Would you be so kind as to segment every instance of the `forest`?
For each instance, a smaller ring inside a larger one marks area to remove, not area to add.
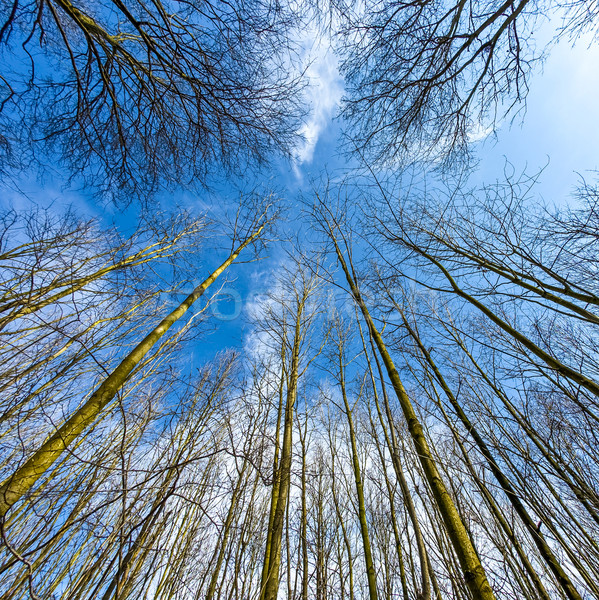
[[[550,197],[537,191],[549,168],[515,167],[507,154],[491,178],[480,167],[487,141],[527,119],[527,99],[542,79],[544,62],[559,44],[592,52],[599,39],[599,4],[592,0],[3,0],[0,17],[0,600],[599,600],[599,180],[595,172],[579,172],[570,197]]]

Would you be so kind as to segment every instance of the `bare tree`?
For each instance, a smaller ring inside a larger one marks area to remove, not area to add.
[[[346,10],[340,18],[340,50],[343,60],[341,68],[348,84],[343,112],[352,125],[347,134],[360,153],[367,153],[369,161],[390,162],[445,158],[467,152],[471,141],[492,131],[498,120],[522,107],[527,94],[529,75],[533,66],[542,56],[532,42],[547,13],[557,22],[572,5],[568,2],[553,4],[527,0],[497,0],[469,3],[462,0],[445,2],[393,1],[371,0],[352,11]],[[582,14],[589,18],[597,16],[591,1],[574,3],[574,15],[567,19],[563,29],[574,32]],[[591,29],[595,24],[586,22]]]
[[[446,458],[458,455],[466,478],[452,489],[460,514],[488,540],[480,547],[498,546],[514,556],[501,565],[516,571],[521,591],[547,597],[558,594],[574,599],[597,593],[593,562],[597,543],[596,458],[590,433],[596,420],[596,386],[594,293],[596,282],[589,269],[595,253],[594,216],[595,199],[591,188],[585,187],[586,207],[556,215],[534,202],[513,182],[469,194],[458,188],[445,197],[438,192],[419,196],[416,189],[404,194],[375,180],[376,200],[367,213],[370,237],[377,261],[368,285],[388,330],[389,347],[403,356],[404,368],[426,411],[445,423],[455,449],[446,455],[447,444],[437,432],[430,440],[439,453],[451,487],[463,476],[453,477],[455,459]],[[489,507],[489,518],[472,512],[478,493]],[[497,529],[485,531],[485,519],[493,519]],[[489,489],[490,476],[504,495]],[[513,512],[512,518],[505,509],[506,498]],[[582,554],[574,550],[577,546],[589,548]],[[576,456],[584,456],[584,468]]]
[[[141,195],[165,183],[205,182],[213,168],[220,166],[236,169],[240,164],[265,160],[272,150],[288,151],[297,130],[299,69],[292,66],[295,61],[291,34],[296,18],[288,4],[266,0],[224,2],[180,2],[108,0],[92,4],[67,0],[15,0],[5,5],[0,26],[0,42],[9,56],[1,81],[5,92],[0,109],[3,124],[2,155],[33,151],[43,161],[44,153],[55,151],[70,168],[102,191],[117,196],[123,190]]]
[[[187,298],[148,333],[106,378],[81,406],[76,409],[20,467],[3,482],[0,488],[1,504],[0,516],[3,517],[13,504],[26,494],[69,446],[86,428],[94,422],[128,379],[133,371],[141,364],[146,356],[165,334],[189,309],[233,262],[246,247],[256,242],[271,219],[266,213],[269,207],[248,217],[248,223],[239,223],[234,233],[230,253],[226,260],[189,294]]]
[[[423,428],[380,333],[360,292],[352,262],[351,247],[333,212],[320,201],[318,205],[319,214],[316,218],[330,242],[344,274],[352,296],[359,308],[380,354],[403,412],[405,420],[428,483],[459,561],[466,582],[473,596],[477,598],[487,598],[491,599],[495,597],[481,562],[455,505],[438,470],[436,462],[432,454]],[[341,251],[344,247],[346,255]]]
[[[271,497],[271,506],[265,547],[260,596],[266,600],[275,600],[278,595],[283,534],[291,484],[292,447],[295,412],[299,380],[315,357],[307,356],[310,327],[318,311],[318,307],[313,298],[317,283],[317,278],[299,265],[296,269],[282,276],[280,296],[264,306],[264,313],[261,318],[263,330],[271,347],[279,359],[279,385],[278,402],[279,406],[275,436],[275,459]],[[283,434],[281,443],[279,433],[281,425]]]
[[[351,453],[351,460],[358,506],[358,514],[368,586],[370,600],[378,600],[376,569],[375,569],[366,511],[363,469],[360,464],[354,420],[352,412],[354,407],[362,399],[363,383],[360,390],[356,395],[355,401],[350,404],[347,387],[347,371],[352,359],[348,356],[349,334],[347,326],[338,315],[333,322],[332,344],[333,344],[331,361],[335,366],[334,375],[340,390],[343,403],[343,411],[347,420],[348,431]]]

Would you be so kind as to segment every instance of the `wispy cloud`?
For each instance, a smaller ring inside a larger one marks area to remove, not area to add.
[[[294,165],[298,174],[300,164],[311,163],[319,137],[329,124],[340,101],[343,93],[343,86],[342,79],[339,73],[338,62],[329,45],[322,41],[316,41],[316,34],[312,32],[306,36],[305,44],[306,52],[309,57],[310,63],[306,73],[309,83],[307,93],[310,109],[308,116],[299,132],[302,136],[303,140],[296,149],[294,156]]]
[[[494,132],[495,128],[491,123],[486,125],[480,122],[479,122],[470,129],[468,133],[468,141],[471,143],[483,142],[485,140]]]

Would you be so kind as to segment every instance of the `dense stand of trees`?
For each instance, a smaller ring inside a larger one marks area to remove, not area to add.
[[[355,8],[339,2],[84,2],[13,0],[2,15],[0,43],[10,66],[1,77],[4,173],[28,157],[63,156],[71,173],[102,180],[93,190],[126,189],[138,212],[126,226],[108,227],[105,218],[83,220],[75,210],[6,208],[0,219],[0,599],[232,599],[405,600],[478,599],[577,600],[599,597],[599,361],[598,189],[583,182],[572,205],[556,210],[537,201],[527,178],[473,188],[451,159],[467,148],[470,136],[524,96],[533,59],[522,42],[545,7],[539,2],[367,2]],[[358,171],[315,184],[287,213],[307,231],[290,242],[277,195],[246,194],[211,220],[191,212],[159,213],[147,192],[191,176],[204,185],[211,169],[243,166],[242,156],[260,162],[275,147],[287,153],[298,128],[300,72],[293,59],[294,39],[305,26],[333,35],[348,89],[343,109]],[[219,286],[250,264],[266,265],[266,292],[246,306],[243,345],[214,350]],[[593,23],[596,8],[584,0],[562,6],[566,27],[575,34]],[[408,166],[405,161],[433,156],[436,172],[417,179],[424,163]]]

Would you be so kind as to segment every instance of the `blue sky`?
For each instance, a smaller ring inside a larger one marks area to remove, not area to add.
[[[537,190],[547,203],[563,205],[578,180],[577,172],[592,177],[588,172],[599,168],[597,137],[599,130],[599,45],[589,46],[592,40],[588,37],[579,40],[574,47],[566,40],[552,46],[542,67],[538,66],[531,78],[526,110],[512,121],[501,122],[496,134],[482,139],[478,144],[479,169],[475,176],[476,181],[491,183],[502,178],[506,160],[513,164],[515,172],[533,173],[545,167]],[[334,119],[344,90],[337,68],[337,60],[324,42],[316,43],[314,33],[307,32],[303,43],[310,65],[307,72],[311,86],[307,95],[311,110],[301,130],[305,139],[297,148],[292,162],[278,162],[254,178],[266,189],[271,186],[279,190],[294,205],[294,196],[309,188],[311,179],[317,178],[325,167],[331,173],[346,166],[345,160],[338,157],[340,123]],[[49,175],[40,181],[30,173],[21,173],[19,182],[24,194],[4,188],[0,202],[3,207],[25,208],[33,204],[44,207],[51,204],[57,211],[74,204],[79,214],[98,217],[126,228],[133,222],[137,207],[133,205],[125,210],[108,205],[99,207],[84,189],[65,188],[58,168],[54,177]],[[215,309],[226,315],[239,312],[231,298],[237,294],[242,303],[240,318],[218,320],[218,330],[210,335],[199,354],[212,354],[223,345],[241,347],[248,329],[244,318],[249,300],[267,289],[278,264],[285,259],[284,251],[276,246],[271,248],[268,258],[259,262],[230,270],[226,286],[232,295]],[[211,192],[197,193],[182,190],[160,196],[163,208],[192,207],[201,212],[221,213],[235,206],[237,195],[233,186],[225,180]],[[217,248],[221,242],[215,239],[216,244],[208,244],[204,276],[220,258]],[[294,233],[301,227],[291,208],[289,225]]]
[[[577,172],[583,174],[599,169],[599,101],[599,44],[594,43],[591,34],[580,38],[574,46],[568,39],[563,39],[547,48],[545,60],[537,65],[530,78],[526,107],[516,115],[500,122],[495,134],[484,137],[477,145],[477,157],[480,162],[476,178],[486,184],[502,178],[506,159],[512,163],[516,172],[526,171],[533,173],[545,167],[538,190],[548,203],[563,204],[579,178]],[[342,82],[336,70],[336,59],[327,49],[320,48],[311,72],[313,87],[312,98],[313,112],[305,128],[309,134],[294,166],[295,182],[288,177],[290,187],[301,187],[311,175],[318,174],[325,164],[339,167],[343,162],[334,156],[338,148],[338,125],[334,120],[337,105],[343,93]],[[548,23],[539,35],[547,37],[554,29]]]

